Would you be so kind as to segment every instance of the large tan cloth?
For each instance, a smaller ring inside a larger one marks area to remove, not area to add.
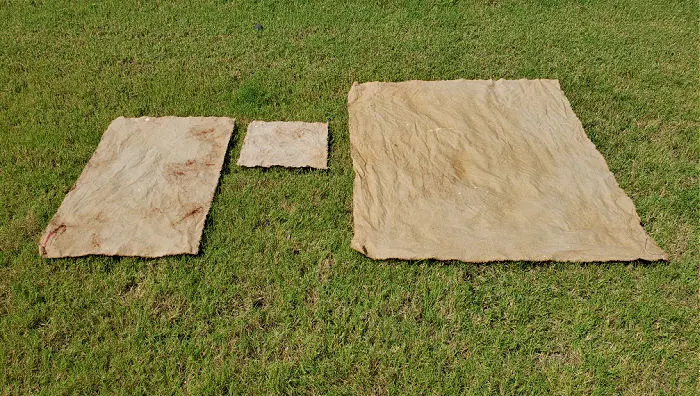
[[[435,259],[453,259],[471,262],[510,260],[604,261],[645,259],[650,260],[668,259],[666,255],[643,230],[633,203],[619,187],[603,158],[588,138],[556,80],[480,81],[412,81],[396,83],[373,82],[353,85],[348,98],[351,147],[355,175],[353,199],[354,236],[351,247],[373,258]]]
[[[92,157],[46,229],[40,241],[40,254],[45,257],[83,256],[92,254],[155,257],[177,254],[198,254],[203,226],[212,201],[235,120],[229,118],[203,117],[124,118],[120,116],[110,124]]]

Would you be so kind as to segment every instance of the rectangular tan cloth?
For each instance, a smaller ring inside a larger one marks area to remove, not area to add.
[[[355,175],[353,199],[354,235],[351,246],[372,258],[434,259],[453,259],[471,262],[482,262],[506,260],[557,261],[664,260],[668,257],[644,231],[632,201],[618,185],[602,156],[588,138],[556,80],[479,81],[457,80],[453,81],[411,81],[396,83],[373,82],[353,85],[348,97],[351,147]]]
[[[308,167],[322,169],[327,169],[328,143],[328,123],[290,122],[277,121],[273,122],[253,121],[249,124],[237,164],[246,167],[269,167],[273,166],[294,167]]]
[[[234,125],[234,119],[214,117],[197,117],[127,118],[119,117],[109,125],[92,157],[46,229],[40,241],[40,254],[44,257],[82,256],[91,254],[129,256],[158,257],[166,255],[198,253],[204,223],[211,204]]]

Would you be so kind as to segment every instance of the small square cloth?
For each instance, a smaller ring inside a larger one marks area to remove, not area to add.
[[[322,169],[327,169],[328,143],[328,123],[290,122],[274,122],[254,121],[249,124],[237,164],[246,167],[269,167],[273,166],[294,167],[308,167]]]

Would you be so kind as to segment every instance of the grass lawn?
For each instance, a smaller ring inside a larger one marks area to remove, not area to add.
[[[694,1],[516,1],[512,0],[342,1],[16,1],[0,0],[0,393],[142,392],[147,393],[412,393],[428,390],[435,393],[649,393],[692,394],[698,391],[700,348],[699,287],[700,235],[698,171],[700,113],[698,103],[698,4]],[[476,264],[430,261],[373,261],[350,249],[353,170],[349,150],[346,97],[352,82],[455,79],[558,78],[584,128],[637,208],[647,231],[672,258],[669,263],[506,263]],[[93,257],[44,261],[38,256],[37,239],[91,155],[111,119],[121,116],[203,115],[236,117],[238,123],[204,233],[201,255],[153,259]],[[247,124],[254,119],[330,121],[331,141],[328,171],[240,169],[235,164]]]

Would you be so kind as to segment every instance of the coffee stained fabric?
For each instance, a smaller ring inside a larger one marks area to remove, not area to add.
[[[458,80],[454,81],[411,81],[396,83],[373,82],[353,85],[348,96],[351,148],[355,175],[353,199],[354,235],[351,246],[372,258],[453,259],[470,262],[510,260],[604,261],[617,260],[660,260],[668,257],[644,231],[632,201],[618,185],[602,156],[588,138],[556,80],[479,81]]]
[[[237,162],[238,166],[253,167],[268,167],[273,166],[296,167],[309,167],[321,169],[327,169],[328,141],[328,123],[290,122],[274,122],[254,121],[249,124],[239,158]]]
[[[197,254],[204,224],[211,204],[234,125],[234,119],[215,117],[197,117],[127,118],[119,117],[109,125],[92,157],[46,229],[40,241],[40,254],[44,257],[58,257],[92,255],[109,255],[155,257],[177,254]]]

